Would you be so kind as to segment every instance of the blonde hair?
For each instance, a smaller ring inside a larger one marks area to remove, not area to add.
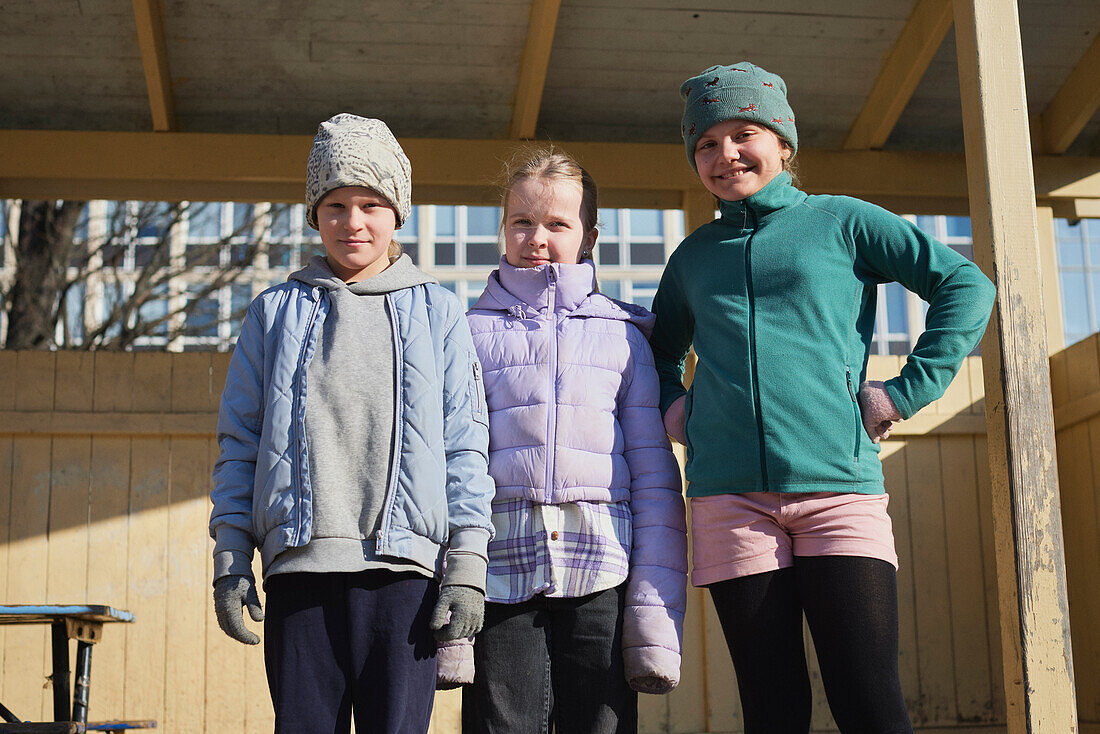
[[[585,236],[598,226],[598,192],[593,178],[573,157],[563,151],[541,147],[521,150],[506,164],[501,189],[501,230],[507,218],[508,198],[516,184],[524,180],[535,179],[549,181],[564,181],[578,184],[582,190],[581,221]],[[590,249],[581,252],[581,259],[594,259]]]

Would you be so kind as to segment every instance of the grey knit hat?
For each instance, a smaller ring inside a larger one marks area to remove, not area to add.
[[[786,97],[786,86],[782,78],[748,62],[739,62],[730,66],[716,65],[681,83],[680,92],[685,104],[682,122],[682,135],[690,165],[695,169],[695,147],[700,137],[713,125],[731,119],[743,119],[766,126],[791,145],[792,153],[797,150],[797,134],[793,113]]]
[[[402,226],[411,213],[411,163],[387,125],[381,120],[341,113],[320,124],[308,157],[306,196],[306,220],[310,227],[317,229],[316,207],[327,193],[337,188],[347,186],[362,186],[372,189],[389,201],[396,211],[398,227]]]

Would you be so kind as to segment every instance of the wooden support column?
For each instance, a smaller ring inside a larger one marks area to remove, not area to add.
[[[1015,3],[1002,0],[953,0],[970,203],[976,260],[996,283],[998,298],[982,345],[1005,689],[1009,734],[1065,734],[1077,731],[1053,418],[1041,290],[1035,273],[1041,271],[1018,14]]]
[[[1043,308],[1046,327],[1047,350],[1050,355],[1065,348],[1065,342],[1059,274],[1057,264],[1057,248],[1053,207],[1040,206],[1036,208],[1037,218]]]

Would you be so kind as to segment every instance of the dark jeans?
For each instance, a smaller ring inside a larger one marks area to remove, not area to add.
[[[622,610],[624,590],[624,585],[580,598],[548,598],[542,595],[518,604],[487,603],[485,624],[475,643],[475,678],[463,705],[472,705],[472,716],[464,716],[464,732],[482,734],[554,732],[558,734],[633,734],[637,729],[637,697],[625,680],[622,655]]]
[[[823,556],[795,558],[793,567],[716,583],[709,587],[736,672],[747,734],[807,734],[811,719],[811,693],[804,648],[802,618],[804,611],[815,646],[828,703],[840,731],[846,734],[913,734],[898,676],[898,623],[896,575],[893,565],[881,560],[861,557]]]
[[[289,734],[349,732],[353,712],[357,734],[423,734],[428,728],[435,691],[435,641],[428,624],[438,593],[438,582],[413,573],[370,570],[356,573],[304,573],[278,574],[265,581],[266,604],[264,628],[265,664],[275,715],[275,732]]]

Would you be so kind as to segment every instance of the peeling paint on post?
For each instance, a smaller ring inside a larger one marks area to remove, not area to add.
[[[1066,734],[1078,731],[1071,651],[1050,380],[1041,287],[1039,246],[1018,18],[1015,4],[996,0],[954,0],[960,87],[963,107],[969,192],[976,260],[997,285],[998,298],[983,344],[988,433],[1008,727],[1009,734],[1037,733]]]

